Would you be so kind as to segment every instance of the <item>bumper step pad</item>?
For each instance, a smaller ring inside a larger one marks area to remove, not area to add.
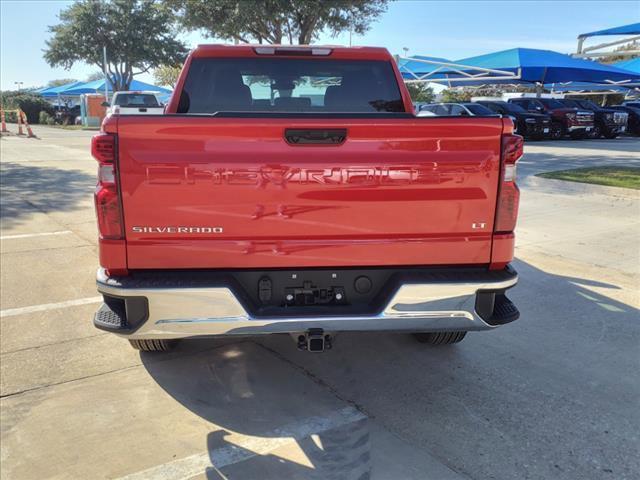
[[[126,316],[112,309],[108,304],[104,303],[96,313],[94,317],[94,323],[96,327],[111,330],[116,330],[127,329]]]
[[[498,325],[503,325],[514,321],[518,319],[520,315],[520,313],[515,304],[508,299],[505,294],[497,294],[495,299],[493,315],[486,321],[491,325],[497,326]]]

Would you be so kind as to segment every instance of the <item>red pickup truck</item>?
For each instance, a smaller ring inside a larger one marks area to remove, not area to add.
[[[511,119],[496,117],[417,117],[393,57],[383,48],[308,47],[207,45],[198,47],[189,55],[164,116],[110,115],[92,141],[92,155],[100,164],[95,198],[99,230],[100,265],[96,284],[105,301],[93,319],[96,326],[129,339],[134,348],[149,351],[168,350],[177,339],[197,336],[291,334],[301,349],[318,352],[330,348],[335,334],[344,331],[410,332],[427,344],[459,343],[468,331],[490,329],[517,319],[520,313],[504,292],[517,283],[517,274],[511,267],[519,195],[514,168],[523,151],[522,137],[514,135]]]

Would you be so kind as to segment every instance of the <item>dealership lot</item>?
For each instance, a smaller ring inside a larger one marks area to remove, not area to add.
[[[369,478],[387,479],[636,478],[640,468],[638,352],[640,341],[640,197],[639,192],[538,179],[537,172],[596,165],[640,165],[640,141],[636,138],[530,143],[518,168],[523,192],[516,254],[521,281],[511,295],[522,312],[521,320],[491,333],[472,333],[458,347],[429,348],[404,335],[339,335],[333,350],[320,356],[298,352],[289,337],[185,341],[170,355],[139,354],[125,341],[95,329],[90,322],[98,301],[94,281],[97,264],[96,232],[92,199],[96,165],[87,152],[91,132],[35,127],[39,140],[4,136],[0,142],[2,175],[1,338],[2,478]]]

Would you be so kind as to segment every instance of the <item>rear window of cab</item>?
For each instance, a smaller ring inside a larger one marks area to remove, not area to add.
[[[116,94],[114,105],[122,107],[159,107],[160,105],[155,95],[151,94],[146,94],[126,93],[124,94]]]
[[[318,113],[327,112],[372,113],[405,112],[400,92],[392,66],[388,61],[368,60],[364,61],[296,58],[193,58],[180,99],[178,113],[209,114],[220,112],[297,112]]]

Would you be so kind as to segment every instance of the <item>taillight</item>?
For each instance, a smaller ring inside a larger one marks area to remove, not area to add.
[[[91,155],[100,163],[115,163],[115,135],[105,133],[101,133],[92,137],[91,148]]]
[[[122,239],[122,227],[119,194],[115,185],[107,186],[98,185],[95,194],[95,202],[99,229],[101,237],[107,239]]]
[[[101,238],[106,239],[123,239],[123,226],[119,192],[116,177],[116,135],[105,133],[99,133],[92,138],[91,152],[93,157],[98,161],[98,180],[94,197],[99,231]]]
[[[496,218],[494,229],[494,233],[505,233],[512,232],[515,228],[517,219],[519,200],[519,189],[516,183],[516,164],[523,154],[524,141],[522,136],[509,134],[502,137],[502,148],[501,171],[496,214]]]

